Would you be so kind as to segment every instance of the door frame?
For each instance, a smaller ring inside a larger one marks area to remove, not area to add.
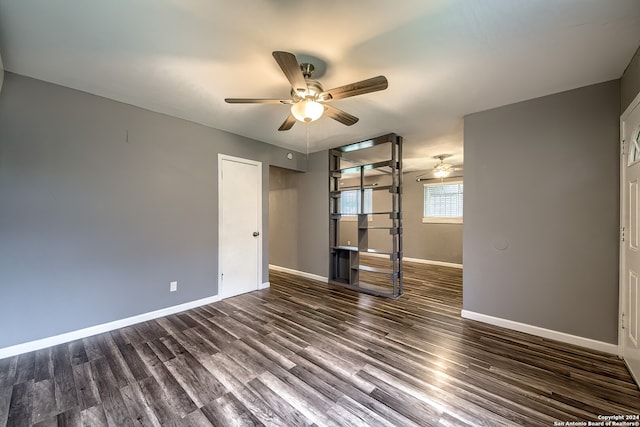
[[[620,200],[619,205],[620,215],[619,234],[619,254],[620,260],[619,267],[619,309],[617,322],[618,324],[618,356],[623,359],[624,351],[625,334],[623,313],[627,303],[625,274],[626,272],[626,260],[625,249],[626,241],[622,240],[623,227],[625,226],[624,219],[624,215],[625,201],[627,197],[626,186],[626,158],[625,154],[628,154],[629,146],[625,146],[624,135],[624,127],[625,121],[631,113],[640,103],[640,92],[634,99],[625,110],[620,117]]]
[[[264,212],[262,192],[263,188],[262,162],[218,153],[218,249],[218,265],[217,274],[218,294],[221,298],[225,298],[222,293],[223,282],[221,273],[222,261],[221,240],[223,227],[222,214],[222,200],[223,194],[222,187],[223,183],[222,178],[222,163],[226,160],[257,166],[258,170],[258,204],[259,208],[258,223],[258,228],[259,236],[257,236],[258,242],[258,274],[256,286],[256,290],[262,289],[263,269],[263,218]]]

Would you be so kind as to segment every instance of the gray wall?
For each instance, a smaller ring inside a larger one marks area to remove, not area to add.
[[[270,168],[269,189],[269,228],[270,232],[269,247],[269,263],[277,266],[298,269],[298,246],[299,224],[298,201],[298,191],[297,187],[299,172],[273,166]]]
[[[405,257],[453,263],[462,265],[462,224],[439,224],[422,222],[424,197],[423,188],[424,182],[416,182],[416,178],[422,172],[408,172],[403,175],[403,196],[402,200],[403,218],[403,252]],[[340,244],[345,245],[350,241],[353,246],[357,245],[357,221],[341,220]],[[384,191],[373,191],[373,205],[375,211],[385,211],[385,208],[391,209],[389,193]],[[390,241],[389,235],[382,231],[377,233],[370,231],[369,236],[370,247],[383,250]],[[365,184],[377,183],[385,186],[391,182],[387,175],[379,175],[365,178]],[[386,219],[378,217],[373,217],[370,225],[385,225]],[[345,187],[359,185],[359,179],[344,180]]]
[[[465,116],[465,218],[463,242],[464,256],[464,309],[475,312],[611,343],[617,343],[618,283],[619,162],[618,151],[620,103],[619,80],[599,84]]]
[[[463,224],[448,224],[422,223],[422,219],[424,203],[424,182],[416,182],[416,177],[423,172],[410,172],[403,175],[403,207],[404,217],[403,221],[404,233],[404,256],[414,258],[462,264],[463,260],[462,252]]]
[[[270,263],[276,265],[326,277],[328,276],[329,253],[328,180],[328,153],[326,150],[309,155],[307,173],[294,173],[273,167],[271,173],[276,182],[271,186],[270,199],[284,205],[271,208],[270,223],[272,229]]]
[[[621,113],[624,112],[629,105],[640,92],[640,47],[632,58],[621,79]]]
[[[298,213],[299,217],[298,232],[298,270],[327,277],[329,268],[329,210],[328,175],[329,159],[327,150],[308,155],[307,173],[298,175]]]
[[[1,273],[0,348],[62,333],[151,311],[217,294],[217,261],[218,257],[217,154],[221,153],[263,161],[263,280],[268,280],[268,208],[269,164],[304,170],[307,160],[297,152],[291,161],[286,159],[287,151],[256,141],[70,89],[6,72],[0,100],[0,266]],[[178,292],[168,293],[169,283],[172,279],[179,282]]]

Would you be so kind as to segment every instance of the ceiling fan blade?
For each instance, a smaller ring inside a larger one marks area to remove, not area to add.
[[[307,91],[307,84],[303,74],[295,56],[288,52],[274,51],[273,56],[282,70],[295,92],[301,94]]]
[[[349,84],[322,92],[319,97],[326,101],[335,100],[382,90],[386,89],[388,86],[388,82],[385,76],[378,76],[372,78]]]
[[[295,123],[296,122],[296,118],[292,115],[290,114],[278,129],[278,131],[285,131],[290,130]]]
[[[330,105],[324,105],[325,111],[327,116],[347,126],[350,126],[358,122],[359,118],[352,115]]]
[[[233,104],[238,103],[249,103],[272,104],[288,104],[292,103],[292,100],[288,100],[266,99],[242,98],[225,98],[225,102]]]

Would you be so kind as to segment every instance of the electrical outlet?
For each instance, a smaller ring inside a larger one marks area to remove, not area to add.
[[[348,247],[349,246],[351,245],[351,241],[349,239],[347,242]]]
[[[174,292],[177,291],[178,282],[177,281],[173,281],[171,282],[170,283],[170,292]]]

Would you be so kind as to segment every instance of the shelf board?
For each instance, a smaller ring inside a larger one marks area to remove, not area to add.
[[[387,190],[391,193],[396,193],[398,192],[398,188],[397,186],[389,185],[386,185],[382,186],[368,187],[364,189],[369,189],[373,191]],[[359,187],[353,188],[355,187],[350,187],[348,188],[336,190],[331,191],[330,193],[332,197],[338,197],[342,192],[351,191],[360,191]]]
[[[365,184],[367,185],[362,186],[362,187],[358,185],[354,186],[345,187],[337,190],[333,190],[332,192],[358,191],[365,190],[370,190],[374,191],[387,190],[392,193],[397,193],[400,186],[395,186],[390,184],[388,185],[381,185],[383,186]]]
[[[382,186],[370,187],[371,190],[374,191],[387,190],[391,193],[395,193],[398,192],[398,186],[389,185],[386,185]],[[369,188],[369,187],[367,188],[368,190]]]
[[[334,219],[339,219],[343,216],[356,216],[361,215],[365,216],[378,215],[389,215],[391,220],[392,219],[398,219],[397,216],[401,216],[399,212],[373,212],[369,213],[349,214],[336,213],[332,213],[330,214],[333,220]],[[390,216],[393,215],[393,217]]]
[[[373,273],[384,274],[392,275],[394,271],[387,269],[381,268],[368,266],[366,265],[359,265],[358,268],[359,270]]]
[[[360,226],[359,225],[358,230],[389,230],[389,234],[392,235],[398,235],[403,234],[402,227],[398,227],[378,226]]]
[[[331,173],[353,173],[358,172],[361,170],[367,170],[376,169],[384,167],[395,168],[396,170],[399,166],[398,162],[395,162],[395,166],[393,160],[385,160],[383,161],[370,163],[368,164],[364,164],[336,170],[332,170]]]
[[[401,213],[399,212],[385,211],[387,212],[374,212],[366,214],[361,214],[364,215],[388,215],[390,219],[397,219],[401,218]]]
[[[368,249],[364,250],[359,250],[359,252],[364,253],[389,256],[391,260],[395,260],[399,258],[400,253],[398,252],[381,251],[374,249]]]
[[[347,152],[360,150],[372,147],[378,145],[395,142],[396,134],[392,133],[387,134],[367,140],[354,143],[350,144],[340,147],[334,149],[341,152]]]
[[[340,250],[349,251],[358,252],[358,247],[354,246],[335,246],[330,248],[336,250]]]
[[[396,259],[399,257],[399,253],[397,252],[382,251],[374,249],[369,249],[361,250],[356,246],[351,246],[341,245],[337,246],[334,246],[329,249],[355,252],[382,255],[393,257],[392,259]]]
[[[381,251],[374,249],[366,249],[359,252],[371,253],[372,254],[391,255],[394,253],[386,251]]]

